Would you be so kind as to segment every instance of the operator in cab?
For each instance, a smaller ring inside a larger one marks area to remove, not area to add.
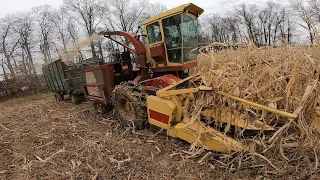
[[[168,30],[166,27],[165,31],[164,36],[165,34],[165,41],[167,49],[172,49],[172,44],[173,38],[170,34],[169,28]],[[172,51],[167,51],[169,61],[170,60],[174,59],[173,58],[173,54]]]

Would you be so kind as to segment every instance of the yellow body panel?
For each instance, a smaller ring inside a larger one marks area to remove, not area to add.
[[[173,137],[177,137],[186,141],[190,143],[196,143],[197,146],[200,146],[210,150],[214,150],[219,152],[230,153],[235,151],[239,151],[243,150],[243,145],[239,142],[227,136],[215,129],[208,127],[198,119],[191,124],[190,117],[186,115],[182,116],[182,112],[178,112],[178,109],[182,109],[180,102],[176,98],[178,97],[173,97],[171,100],[154,96],[147,96],[147,102],[149,123],[156,126],[167,130],[167,134]],[[164,115],[169,116],[168,124],[165,124],[156,119],[152,118],[150,114],[150,110],[151,110]],[[178,114],[180,115],[179,119],[184,118],[178,122],[177,119]]]
[[[168,129],[170,126],[171,121],[175,118],[176,118],[176,112],[177,108],[175,104],[170,100],[153,96],[148,96],[147,99],[147,105],[148,111],[149,123],[164,129]],[[154,118],[150,117],[150,110],[169,116],[169,124],[165,124]]]
[[[171,16],[175,14],[183,13],[186,10],[190,11],[196,14],[201,15],[204,11],[203,9],[191,3],[187,3],[189,4],[185,4],[172,9],[162,13],[146,20],[141,23],[144,25],[145,25],[153,23],[161,19],[163,19],[167,17]]]
[[[168,135],[173,137],[177,137],[186,141],[192,144],[192,143],[196,143],[197,146],[203,147],[209,150],[214,150],[219,152],[228,153],[234,152],[237,151],[241,151],[244,149],[242,144],[238,141],[225,135],[219,131],[215,129],[205,126],[201,121],[197,120],[190,124],[190,118],[186,116],[183,121],[184,122],[179,123],[167,130]]]

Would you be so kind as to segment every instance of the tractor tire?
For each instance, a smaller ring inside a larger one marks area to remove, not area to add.
[[[113,106],[115,110],[115,114],[118,118],[121,121],[133,129],[138,130],[140,130],[144,128],[147,124],[147,118],[146,97],[146,93],[145,93],[137,86],[132,83],[128,82],[125,82],[115,87],[113,94],[112,100]]]
[[[74,94],[71,94],[70,97],[71,103],[74,104],[79,104],[80,102],[81,101],[79,96]]]
[[[59,102],[64,101],[64,95],[59,93],[55,93],[54,96],[56,101]]]

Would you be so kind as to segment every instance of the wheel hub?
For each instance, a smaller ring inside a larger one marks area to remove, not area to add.
[[[122,116],[128,121],[133,121],[135,116],[135,114],[133,106],[131,102],[124,98],[120,98],[122,99],[119,99],[119,109]]]

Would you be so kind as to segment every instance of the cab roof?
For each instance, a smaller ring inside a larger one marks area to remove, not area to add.
[[[159,14],[146,20],[141,23],[144,25],[149,24],[160,19],[162,19],[171,15],[184,12],[187,10],[193,14],[197,15],[197,16],[201,15],[204,11],[203,9],[199,7],[192,3],[187,3],[189,4],[185,4],[172,9]]]

